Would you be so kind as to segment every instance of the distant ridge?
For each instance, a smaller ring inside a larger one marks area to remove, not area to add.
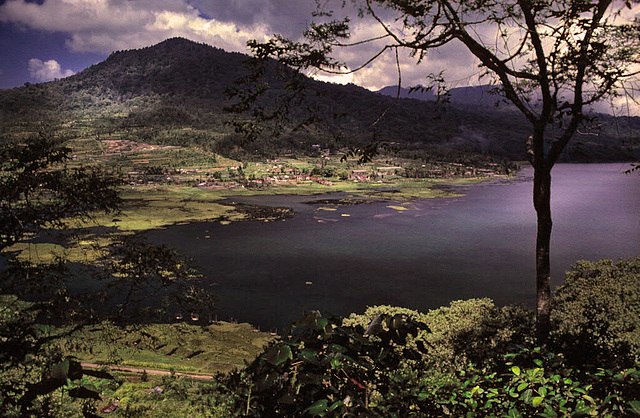
[[[505,99],[495,92],[495,86],[487,85],[475,86],[453,88],[449,90],[449,99],[451,104],[465,107],[472,106],[489,106],[504,110],[514,110],[512,105],[506,103]],[[437,97],[432,90],[428,90],[418,89],[413,91],[409,88],[400,88],[400,97],[425,101],[436,101]],[[392,97],[398,97],[398,85],[394,86],[388,86],[376,91],[376,93]]]

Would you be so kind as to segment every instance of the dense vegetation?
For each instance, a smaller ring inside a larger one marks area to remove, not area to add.
[[[227,378],[236,395],[238,412],[251,416],[543,416],[632,416],[640,413],[640,373],[639,367],[640,318],[636,311],[640,300],[640,258],[619,261],[580,262],[567,275],[567,282],[555,295],[554,336],[545,348],[535,346],[533,312],[516,306],[497,307],[488,299],[458,301],[427,313],[387,306],[369,308],[364,314],[353,314],[347,318],[326,318],[312,312],[296,324],[285,339],[272,345],[246,369]]]

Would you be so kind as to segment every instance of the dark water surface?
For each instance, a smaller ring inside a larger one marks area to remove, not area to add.
[[[146,233],[151,241],[167,244],[194,258],[220,298],[219,318],[251,322],[265,329],[283,328],[309,310],[315,309],[340,315],[363,311],[368,305],[391,304],[424,310],[447,304],[452,300],[476,297],[491,297],[497,304],[520,303],[532,305],[534,300],[534,253],[535,217],[532,205],[532,170],[526,168],[514,179],[494,181],[464,188],[465,197],[414,201],[403,212],[389,207],[390,202],[349,206],[303,203],[328,197],[271,196],[233,199],[245,203],[293,207],[296,213],[292,219],[270,223],[248,222],[231,224],[201,223],[171,227]],[[577,259],[623,258],[640,255],[640,174],[623,174],[627,164],[562,164],[553,169],[552,207],[554,218],[552,245],[552,280],[554,287],[562,282],[564,273]]]

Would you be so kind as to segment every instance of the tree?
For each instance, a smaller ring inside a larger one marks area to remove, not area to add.
[[[550,326],[550,242],[552,229],[551,202],[551,171],[566,146],[581,125],[590,119],[584,112],[587,106],[626,92],[627,85],[637,74],[640,61],[640,20],[624,21],[623,12],[638,5],[639,1],[525,0],[510,2],[502,0],[352,0],[360,17],[374,20],[381,29],[382,35],[350,43],[351,30],[349,18],[335,19],[333,12],[318,10],[315,15],[319,22],[313,22],[305,32],[303,42],[297,42],[278,36],[264,43],[250,41],[248,45],[258,57],[273,57],[301,72],[313,68],[335,73],[346,73],[360,70],[389,50],[394,51],[399,69],[398,50],[408,50],[418,63],[426,59],[428,51],[459,41],[479,62],[483,77],[487,77],[498,92],[525,116],[530,126],[531,137],[522,140],[534,170],[533,201],[537,218],[536,253],[536,294],[537,336],[542,343],[547,339]],[[365,43],[380,43],[379,51],[358,68],[350,69],[333,57],[337,49],[356,47]],[[443,85],[444,78],[439,74],[429,76],[435,82],[430,88]],[[487,29],[491,30],[492,36],[483,36]]]
[[[54,415],[55,405],[50,394],[72,381],[82,385],[81,377],[92,372],[83,369],[78,361],[65,355],[59,344],[87,324],[95,324],[105,320],[124,322],[143,317],[146,321],[166,317],[166,309],[184,309],[204,317],[214,304],[212,298],[199,282],[201,277],[190,265],[187,259],[168,247],[148,244],[131,237],[122,237],[99,249],[101,255],[91,264],[69,263],[65,257],[57,256],[50,262],[37,262],[21,259],[11,245],[33,236],[48,227],[63,228],[69,219],[91,219],[97,211],[116,212],[120,203],[117,188],[119,180],[98,169],[68,166],[71,151],[48,131],[23,139],[5,138],[0,149],[0,416],[35,416]],[[100,397],[93,386],[76,386],[68,391],[70,396],[90,399]],[[90,286],[78,286],[78,281]]]
[[[61,140],[48,131],[44,130],[36,135],[32,135],[21,141],[14,138],[5,138],[0,151],[0,251],[17,242],[27,234],[32,233],[47,225],[54,226],[62,226],[65,220],[72,217],[88,219],[96,211],[115,212],[121,202],[115,188],[119,183],[118,179],[106,175],[100,170],[79,167],[73,169],[66,166],[70,158],[71,150],[61,144]]]
[[[61,139],[55,137],[48,128],[37,134],[22,138],[3,137],[0,153],[0,416],[23,416],[48,413],[53,407],[45,395],[67,384],[67,379],[79,379],[83,374],[79,363],[63,357],[61,351],[52,347],[54,342],[73,333],[77,327],[54,331],[47,324],[73,324],[73,317],[81,312],[79,299],[71,297],[67,284],[70,274],[65,262],[59,258],[49,263],[36,264],[18,259],[10,246],[48,226],[62,227],[69,218],[90,218],[95,211],[115,212],[120,202],[116,188],[119,180],[104,175],[102,171],[82,167],[70,168],[66,165],[70,159],[71,150],[63,146]]]

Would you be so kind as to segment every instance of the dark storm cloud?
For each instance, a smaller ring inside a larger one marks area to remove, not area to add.
[[[293,1],[288,0],[192,0],[188,2],[208,17],[227,22],[233,22],[239,26],[246,28],[261,26],[265,27],[273,33],[279,33],[289,37],[298,37],[312,18],[312,13],[316,8],[316,3],[312,0]]]
[[[317,5],[316,0],[30,0],[0,0],[0,35],[2,26],[19,28],[26,37],[48,33],[53,37],[66,36],[61,45],[67,47],[63,54],[58,44],[45,55],[28,56],[22,65],[24,73],[28,75],[28,62],[32,59],[31,71],[42,78],[48,69],[50,74],[63,75],[71,72],[68,68],[81,69],[68,60],[62,61],[59,56],[73,54],[89,56],[105,55],[113,51],[138,48],[158,43],[170,37],[180,36],[222,48],[228,51],[248,52],[245,43],[252,38],[263,42],[276,33],[298,40],[303,31],[314,18],[312,14]],[[452,43],[442,48],[430,52],[420,65],[404,51],[399,54],[403,85],[410,86],[427,83],[427,75],[445,70],[445,77],[456,85],[477,84],[479,71],[476,60],[472,58],[464,46]],[[375,90],[398,82],[397,65],[394,52],[389,51],[372,64],[355,74],[325,78],[331,81],[350,82]],[[336,19],[347,15],[351,18],[352,42],[373,38],[384,33],[374,19],[358,19],[354,3],[362,4],[362,0],[346,0],[346,7],[342,8],[343,0],[319,0],[323,11],[334,10]],[[336,49],[335,56],[349,68],[357,68],[385,46],[384,40],[352,48]],[[0,53],[3,62],[18,55],[19,47],[11,52],[12,43]],[[495,28],[487,27],[480,30],[489,39],[495,36]],[[377,10],[384,19],[393,21],[393,11]],[[640,7],[636,7],[626,18],[633,19]],[[2,70],[7,73],[7,65],[3,63]],[[54,62],[61,63],[59,71]]]

